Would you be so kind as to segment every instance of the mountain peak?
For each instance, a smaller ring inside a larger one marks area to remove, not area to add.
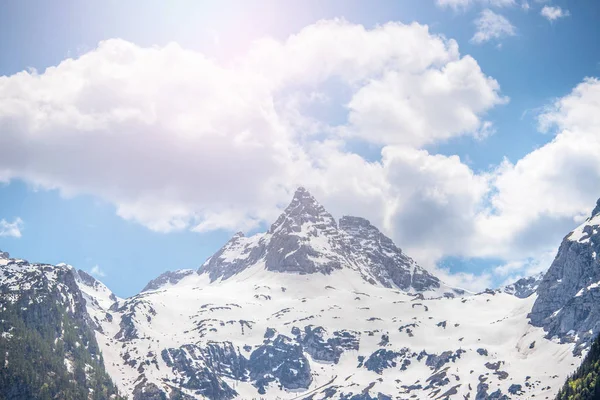
[[[303,186],[299,186],[296,190],[294,196],[294,198],[301,197],[306,197],[304,196],[312,197],[308,190],[304,187]]]
[[[600,199],[598,199],[595,209],[592,211],[591,218],[593,218],[598,215],[600,215]]]
[[[298,208],[319,209],[324,209],[320,203],[310,194],[308,190],[303,187],[298,187],[294,194],[291,202],[286,209],[286,212],[298,209]]]
[[[248,238],[237,234],[199,268],[199,274],[208,273],[212,282],[218,279],[225,280],[248,268],[258,265],[263,269],[273,272],[292,273],[304,275],[318,273],[327,275],[344,268],[354,271],[362,279],[371,284],[380,284],[385,287],[395,287],[402,290],[420,292],[445,290],[439,279],[420,267],[388,238],[366,219],[359,217],[343,216],[338,223],[304,187],[298,187],[291,202],[265,234],[257,234]],[[449,295],[460,292],[455,291]]]
[[[10,257],[10,256],[8,252],[4,252],[0,250],[0,259],[9,259]]]
[[[337,229],[337,224],[335,220],[315,198],[303,187],[299,187],[295,192],[292,201],[272,226],[269,232],[274,233],[282,230],[287,232],[291,230],[296,231],[301,230],[301,226],[307,223],[314,224],[322,228],[327,227]]]

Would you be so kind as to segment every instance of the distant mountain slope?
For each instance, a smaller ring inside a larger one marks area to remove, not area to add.
[[[581,365],[577,370],[566,382],[556,397],[556,400],[595,400],[600,399],[600,338],[597,338],[591,346],[589,351]]]
[[[92,328],[93,324],[87,313],[85,303],[76,283],[77,275],[73,268],[34,264],[8,258],[8,254],[0,252],[0,400],[41,399],[79,400],[84,399],[97,400],[118,399],[117,391],[104,369],[103,360]]]

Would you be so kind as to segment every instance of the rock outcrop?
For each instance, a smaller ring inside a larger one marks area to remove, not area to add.
[[[538,297],[529,316],[533,325],[544,327],[548,338],[556,337],[565,342],[575,342],[577,346],[575,350],[578,354],[584,348],[588,347],[591,341],[600,331],[600,260],[598,256],[600,252],[600,199],[591,216],[581,225],[565,237],[552,264],[539,285],[537,291]]]

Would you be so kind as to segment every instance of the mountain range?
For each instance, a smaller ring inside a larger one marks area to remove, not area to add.
[[[59,321],[43,343],[68,343],[61,369],[66,382],[79,383],[91,400],[121,396],[134,400],[193,399],[350,399],[354,400],[413,399],[483,399],[554,398],[568,376],[578,367],[600,329],[600,265],[600,199],[589,219],[565,237],[547,273],[523,279],[502,288],[475,294],[450,286],[420,266],[366,219],[346,215],[338,221],[304,188],[298,189],[289,205],[266,232],[247,237],[239,232],[197,269],[167,272],[148,283],[142,292],[128,299],[119,298],[97,279],[68,265],[33,264],[0,252],[0,349],[15,349],[0,352],[0,364],[9,366],[24,344],[17,341],[16,330],[35,329],[49,320]],[[1,380],[0,399],[22,399],[24,389],[9,378]],[[52,373],[47,367],[40,376]]]

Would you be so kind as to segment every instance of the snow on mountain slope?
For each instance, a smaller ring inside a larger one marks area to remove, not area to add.
[[[600,333],[600,257],[600,199],[589,218],[582,224],[564,238],[556,257],[538,288],[538,297],[533,307],[530,317],[533,324],[544,328],[547,332],[547,338],[556,338],[564,342],[576,342],[576,352],[579,353],[588,347],[592,339]]]
[[[125,393],[131,394],[152,383],[169,394],[176,387],[193,398],[225,399],[230,398],[338,398],[365,393],[376,399],[379,394],[395,398],[441,398],[462,399],[471,392],[471,398],[500,398],[500,394],[522,398],[552,396],[580,361],[572,354],[573,346],[544,339],[544,330],[529,325],[527,317],[536,296],[523,299],[504,293],[486,293],[464,297],[428,299],[368,283],[352,270],[344,269],[322,276],[277,273],[260,268],[250,268],[229,279],[211,283],[207,275],[189,275],[176,284],[120,301],[112,322],[104,321],[97,338],[103,349],[107,369]]]
[[[448,287],[409,258],[364,218],[343,217],[338,224],[303,188],[298,190],[290,205],[266,233],[247,237],[239,232],[195,273],[188,270],[166,273],[150,283],[140,295],[118,301],[103,311],[111,317],[100,318],[97,339],[103,351],[107,369],[123,391],[136,400],[168,398],[198,399],[266,398],[271,399],[396,399],[419,398],[456,399],[552,398],[567,376],[580,362],[572,343],[549,340],[543,328],[530,325],[527,316],[538,296],[528,292],[534,282],[516,285],[509,292],[489,291],[476,295]]]
[[[239,233],[197,270],[169,271],[149,283],[140,294],[124,300],[114,296],[107,287],[86,273],[64,264],[53,266],[12,259],[0,251],[0,300],[13,304],[25,293],[34,301],[39,290],[49,291],[84,325],[93,328],[102,357],[107,372],[130,400],[251,399],[467,399],[553,398],[569,373],[577,367],[590,339],[597,334],[600,275],[597,261],[600,202],[585,224],[566,237],[547,275],[524,279],[500,289],[473,294],[449,287],[418,265],[368,221],[357,217],[343,217],[338,223],[303,189],[298,189],[291,204],[266,233],[247,237]]]

